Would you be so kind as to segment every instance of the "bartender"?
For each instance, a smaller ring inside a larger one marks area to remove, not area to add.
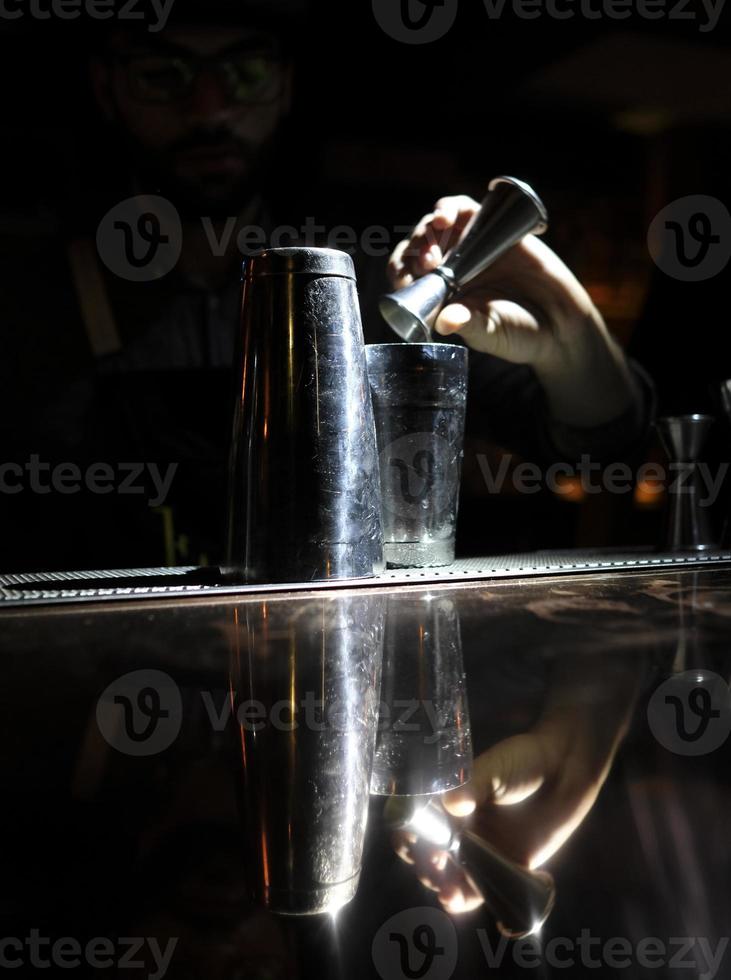
[[[277,203],[266,181],[290,109],[295,81],[291,51],[299,22],[290,2],[206,4],[204,26],[194,5],[178,0],[164,29],[152,32],[119,22],[96,41],[89,71],[94,97],[105,124],[109,156],[122,165],[126,183],[116,201],[150,193],[167,199],[181,220],[180,253],[174,268],[158,279],[134,282],[100,259],[98,228],[104,211],[90,209],[89,220],[66,237],[64,261],[56,263],[43,291],[31,290],[22,270],[2,287],[23,296],[9,308],[21,322],[7,362],[6,395],[16,400],[6,443],[24,470],[20,485],[26,492],[28,458],[52,473],[73,459],[86,480],[79,493],[23,493],[4,497],[5,568],[75,568],[214,563],[223,560],[227,443],[230,425],[231,375],[238,318],[240,253],[236,233],[245,227],[272,230]],[[651,417],[650,383],[625,357],[584,288],[548,245],[530,235],[473,282],[468,293],[442,311],[435,329],[446,338],[464,341],[472,350],[468,419],[493,441],[538,462],[574,461],[584,452],[607,461],[628,458],[641,444]],[[479,206],[471,197],[443,196],[394,250],[386,270],[391,286],[401,286],[436,267]],[[356,258],[367,342],[396,339],[369,309],[386,284],[382,269],[367,268]],[[86,476],[95,467],[91,491]]]

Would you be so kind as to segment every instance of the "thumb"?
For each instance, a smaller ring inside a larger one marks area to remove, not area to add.
[[[494,746],[475,760],[472,780],[463,786],[445,795],[441,800],[445,808],[452,816],[465,816],[475,808],[486,803],[501,805],[511,805],[521,802],[534,794],[542,786],[546,776],[546,764],[540,739],[531,734],[521,734],[507,739]]]
[[[477,296],[465,297],[464,301],[447,305],[441,312],[435,324],[435,330],[442,335],[457,333],[470,348],[517,363],[530,363],[535,359],[540,341],[541,329],[536,317],[523,307],[512,301],[499,299],[491,300]]]

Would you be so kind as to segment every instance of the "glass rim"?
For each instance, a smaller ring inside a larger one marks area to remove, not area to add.
[[[428,347],[434,347],[454,349],[460,349],[468,352],[469,348],[465,345],[460,343],[438,342],[415,342],[397,341],[395,342],[372,343],[363,345],[368,349],[375,348],[414,348],[418,349]]]
[[[378,371],[402,371],[406,372],[438,370],[467,375],[469,363],[469,349],[465,344],[442,343],[421,343],[395,342],[397,343],[364,344],[369,372]]]

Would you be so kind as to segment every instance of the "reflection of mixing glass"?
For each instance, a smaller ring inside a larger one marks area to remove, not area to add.
[[[672,669],[674,673],[681,673],[693,667],[702,667],[698,654],[700,645],[698,635],[696,607],[698,584],[698,573],[693,571],[688,589],[683,587],[678,591],[676,605],[678,617],[678,631],[675,656],[673,662]]]

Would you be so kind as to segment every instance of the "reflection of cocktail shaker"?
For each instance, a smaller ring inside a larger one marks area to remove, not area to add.
[[[236,720],[237,746],[237,783],[244,834],[247,878],[253,898],[273,912],[299,915],[334,911],[354,897],[359,877],[369,801],[369,785],[377,725],[382,646],[384,596],[348,593],[301,603],[282,598],[242,605],[235,613],[232,648],[231,701]]]
[[[333,249],[283,248],[265,250],[244,262],[239,370],[230,462],[229,564],[251,581],[291,581],[370,576],[383,567],[379,480],[374,424],[366,370],[363,336],[351,256]]]

